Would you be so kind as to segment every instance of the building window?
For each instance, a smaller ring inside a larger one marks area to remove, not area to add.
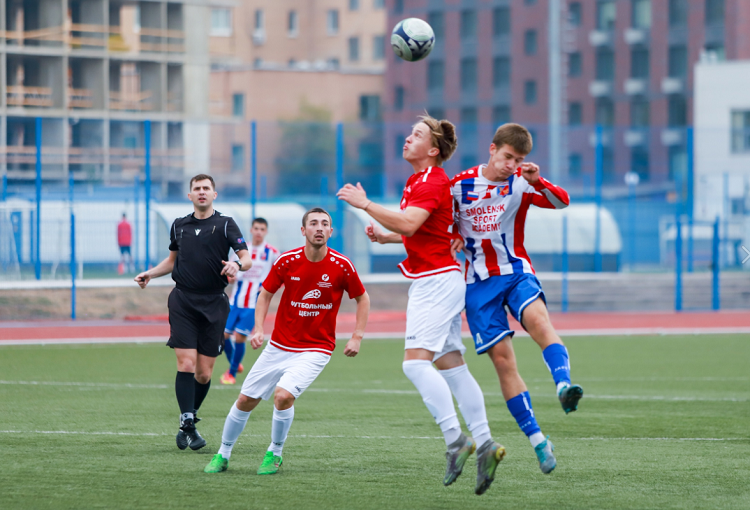
[[[232,22],[231,9],[227,8],[211,8],[211,19],[210,36],[221,37],[230,37],[232,34]]]
[[[460,35],[461,39],[474,39],[477,35],[477,14],[475,10],[462,10],[460,17]]]
[[[685,97],[681,95],[670,95],[668,101],[668,125],[671,127],[684,127],[687,123],[687,103]]]
[[[493,32],[493,36],[497,37],[510,35],[510,7],[498,7],[493,10],[492,20]]]
[[[568,13],[568,20],[571,26],[576,27],[580,26],[582,22],[582,17],[581,2],[573,2],[569,4]]]
[[[527,5],[533,5],[537,3],[537,0],[524,0],[524,3]]]
[[[537,101],[537,85],[536,81],[532,80],[527,80],[524,84],[524,102],[529,105],[534,105]]]
[[[670,46],[668,53],[668,76],[674,78],[683,78],[687,76],[688,62],[688,58],[687,47],[683,45],[678,46]]]
[[[502,56],[493,58],[493,85],[495,88],[509,86],[510,84],[511,65],[509,57]]]
[[[632,0],[632,16],[631,23],[633,28],[647,30],[651,28],[651,0]]]
[[[572,102],[569,104],[568,115],[568,124],[571,126],[578,126],[582,124],[582,103],[578,102]]]
[[[264,11],[261,9],[256,9],[254,13],[254,29],[257,31],[262,31],[264,28]]]
[[[349,61],[359,61],[359,37],[350,37],[348,40],[348,45]]]
[[[615,57],[614,53],[611,49],[601,48],[596,51],[596,79],[610,81],[614,80],[615,76]]]
[[[524,36],[524,51],[526,55],[535,55],[537,52],[537,33],[535,29],[530,29],[525,31]]]
[[[378,95],[362,95],[360,98],[360,120],[367,121],[377,121],[381,119],[380,96]]]
[[[615,123],[615,113],[614,102],[608,98],[597,98],[595,106],[595,116],[596,124],[606,127],[612,127]]]
[[[644,98],[638,97],[640,98],[634,98],[630,105],[630,123],[632,128],[648,128],[650,124],[650,106],[648,101]]]
[[[724,24],[725,14],[725,0],[705,0],[705,21],[706,25],[720,25]]]
[[[349,10],[354,11],[358,10],[359,8],[359,0],[349,0]]]
[[[739,153],[750,152],[750,111],[733,111],[731,120],[732,130],[731,134],[732,140],[732,152]]]
[[[288,37],[296,37],[299,32],[298,13],[293,10],[289,11],[288,18]]]
[[[427,77],[427,89],[430,91],[442,90],[444,86],[444,62],[439,60],[431,60],[428,62]]]
[[[385,0],[374,0],[373,5],[375,10],[376,9],[384,9],[385,7]]]
[[[477,109],[473,107],[466,107],[461,109],[460,114],[460,121],[465,135],[466,134],[476,134],[477,128],[478,116]]]
[[[646,48],[636,48],[631,51],[631,78],[644,79],[649,77],[650,60],[649,55],[649,50]]]
[[[334,69],[338,69],[340,66],[340,62],[338,58],[332,57],[334,58],[330,58],[326,61],[329,67]]]
[[[442,108],[438,107],[431,107],[433,108],[428,108],[428,114],[432,117],[438,120],[441,120],[445,118],[445,112]]]
[[[719,44],[706,44],[704,48],[705,52],[715,61],[724,61],[726,58],[725,52],[725,48],[723,44],[717,43]]]
[[[244,93],[234,93],[232,97],[232,115],[235,117],[240,117],[240,118],[244,117]]]
[[[510,122],[511,118],[511,109],[509,105],[499,105],[493,107],[492,114],[492,121],[495,126],[498,126]]]
[[[641,181],[648,181],[649,177],[649,153],[647,147],[633,147],[631,150],[631,172],[635,173],[639,176]]]
[[[404,7],[404,0],[395,0],[394,3],[394,13],[399,14],[403,13]]]
[[[687,25],[688,15],[688,9],[687,0],[669,0],[668,10],[669,26],[672,27],[681,27]]]
[[[404,102],[405,90],[403,86],[398,85],[394,89],[394,110],[398,111],[402,111],[404,106]]]
[[[616,4],[615,0],[607,0],[597,3],[597,29],[601,31],[613,31],[615,28]]]
[[[570,177],[578,177],[582,175],[583,159],[581,153],[571,153],[568,157],[568,172]]]
[[[231,172],[243,172],[245,164],[244,150],[244,146],[241,144],[233,144],[231,151]]]
[[[444,17],[444,13],[441,11],[432,11],[428,13],[428,24],[432,27],[436,42],[442,39],[445,33]]]
[[[474,91],[477,87],[477,59],[473,57],[470,57],[461,59],[460,66],[460,83],[462,91]]]
[[[339,13],[337,9],[331,9],[327,11],[326,21],[327,35],[334,35],[338,34],[339,28]]]
[[[383,35],[373,36],[373,60],[380,60],[384,59],[385,53],[385,40]]]
[[[401,159],[403,152],[403,147],[405,146],[405,142],[406,136],[402,134],[396,134],[394,140],[394,151],[395,159]]]
[[[580,52],[575,52],[570,54],[569,55],[568,67],[570,77],[577,77],[581,76],[582,72],[582,57]]]
[[[668,176],[669,180],[674,181],[678,176],[683,177],[687,174],[687,154],[685,149],[679,145],[669,146],[668,157]]]

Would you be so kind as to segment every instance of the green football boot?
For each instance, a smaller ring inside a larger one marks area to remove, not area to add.
[[[554,470],[556,466],[556,459],[553,453],[554,449],[554,446],[549,439],[548,435],[544,442],[537,445],[534,449],[538,459],[540,468],[544,474],[548,474]]]
[[[223,458],[222,455],[217,453],[212,459],[208,465],[204,469],[204,473],[217,473],[222,472],[227,470],[228,466],[228,459]]]
[[[473,438],[468,437],[463,434],[452,444],[448,448],[446,454],[447,464],[446,471],[443,483],[447,486],[453,483],[462,472],[464,465],[469,457],[476,449],[476,444]]]
[[[475,489],[475,494],[480,495],[484,493],[489,488],[495,477],[495,472],[500,461],[504,458],[506,451],[504,447],[498,443],[491,440],[489,440],[477,450],[477,483]]]
[[[269,475],[278,473],[283,461],[281,456],[274,455],[272,451],[267,451],[261,464],[257,472],[258,475]]]
[[[560,389],[558,393],[558,398],[566,414],[577,410],[578,402],[582,398],[584,393],[582,387],[578,385],[570,385]]]

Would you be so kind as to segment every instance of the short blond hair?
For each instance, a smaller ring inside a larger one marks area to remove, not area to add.
[[[438,148],[439,152],[437,159],[438,165],[442,165],[445,161],[449,160],[455,151],[458,144],[455,126],[449,121],[444,119],[440,120],[434,118],[427,114],[419,116],[419,122],[423,123],[429,127],[433,147]]]

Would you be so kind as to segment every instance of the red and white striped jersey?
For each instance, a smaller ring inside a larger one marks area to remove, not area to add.
[[[494,276],[516,273],[535,273],[524,245],[525,218],[530,205],[551,209],[562,209],[569,205],[569,195],[565,190],[540,177],[538,181],[532,185],[522,177],[520,168],[506,182],[491,182],[483,176],[482,172],[486,165],[481,165],[457,174],[451,181],[451,190],[454,201],[454,214],[459,233],[465,241],[464,251],[467,259],[466,276],[467,284]]]
[[[261,285],[268,275],[274,263],[279,256],[279,251],[269,244],[264,242],[259,246],[249,246],[251,252],[252,262],[252,267],[245,271],[238,272],[237,279],[229,299],[230,305],[241,308],[255,308]],[[230,261],[239,260],[238,256],[233,251],[230,257]]]

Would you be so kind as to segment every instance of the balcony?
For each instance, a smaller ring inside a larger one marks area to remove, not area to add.
[[[21,85],[7,86],[7,104],[10,106],[15,106],[54,107],[54,102],[52,96],[52,89],[49,87],[29,87]]]
[[[627,130],[626,130],[623,136],[623,142],[625,146],[631,147],[647,145],[648,135],[648,128],[632,128]]]
[[[661,80],[661,89],[662,93],[667,94],[677,94],[682,93],[685,89],[685,80],[682,78],[678,78],[668,77]]]
[[[152,111],[155,109],[153,99],[153,94],[151,91],[131,92],[122,93],[114,91],[110,91],[109,109],[113,110],[126,111]]]
[[[681,145],[684,140],[684,134],[685,130],[682,128],[666,128],[661,131],[661,139],[662,145],[668,147],[672,146]]]
[[[604,127],[602,130],[601,139],[602,146],[608,147],[612,145],[612,141],[613,137],[612,133],[613,129]],[[589,142],[590,146],[595,148],[597,145],[597,135],[595,131],[589,134]]]
[[[612,46],[614,43],[614,36],[613,31],[594,30],[589,33],[589,41],[591,45],[595,47],[608,46]]]
[[[143,52],[184,53],[185,49],[184,41],[185,37],[184,31],[180,30],[153,28],[141,28],[138,34],[129,34],[117,26],[82,24],[70,24],[29,31],[22,31],[10,30],[0,31],[0,40],[4,40],[8,45],[25,46],[32,45],[37,46],[41,43],[48,45],[60,45],[74,50],[85,49],[98,49],[103,51],[136,53]]]
[[[596,98],[599,97],[608,96],[613,93],[613,87],[611,81],[603,80],[598,80],[589,83],[589,92],[591,96]]]
[[[646,79],[636,78],[630,78],[625,81],[624,86],[624,92],[628,95],[642,95],[648,92],[648,82]]]
[[[625,42],[629,45],[643,45],[648,44],[649,40],[649,32],[645,30],[641,29],[633,28],[629,28],[624,31],[623,35]]]
[[[88,89],[79,89],[68,87],[68,106],[71,108],[93,108],[94,104],[93,97],[94,95],[92,90]]]

